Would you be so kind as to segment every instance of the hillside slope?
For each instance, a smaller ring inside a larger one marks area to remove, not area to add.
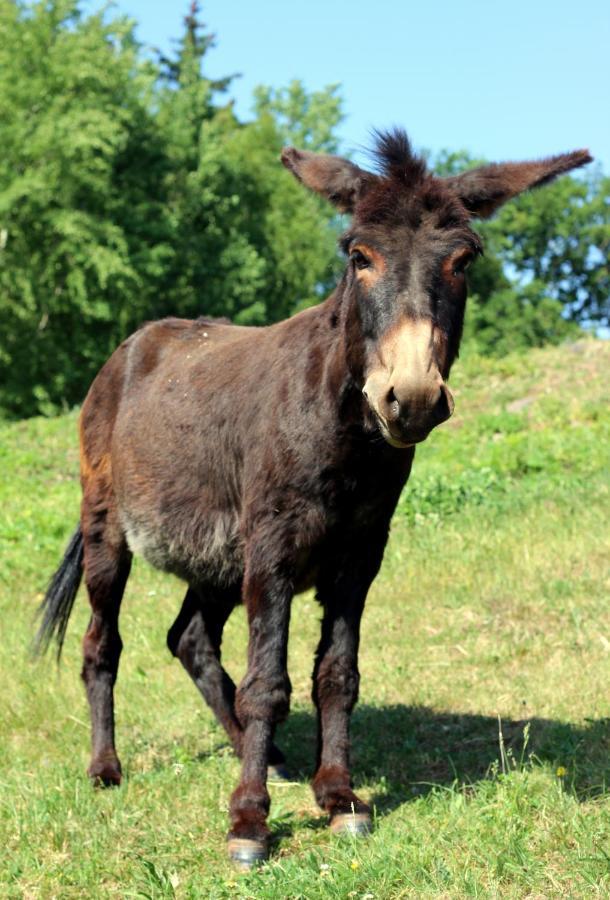
[[[372,589],[363,622],[360,703],[354,716],[354,780],[377,809],[376,832],[367,843],[333,841],[308,789],[315,746],[315,723],[309,700],[312,661],[320,615],[311,593],[295,599],[291,628],[290,671],[294,691],[291,716],[278,735],[295,774],[294,783],[272,786],[272,827],[279,841],[273,860],[258,873],[237,879],[225,860],[226,806],[238,769],[220,731],[176,661],[165,650],[165,634],[179,607],[183,586],[136,560],[123,605],[121,629],[125,647],[117,686],[118,744],[127,778],[121,790],[94,794],[84,778],[89,739],[86,704],[79,677],[80,641],[88,616],[84,592],[78,596],[59,678],[50,659],[34,666],[26,657],[35,609],[78,516],[76,414],[0,426],[0,622],[0,747],[5,765],[2,776],[0,883],[11,897],[320,897],[607,896],[610,891],[610,728],[608,695],[610,554],[608,461],[610,343],[591,340],[496,361],[472,359],[458,363],[452,381],[457,413],[417,451],[414,473],[397,510],[383,569]],[[235,678],[244,672],[246,635],[243,611],[238,609],[227,626],[223,654]]]

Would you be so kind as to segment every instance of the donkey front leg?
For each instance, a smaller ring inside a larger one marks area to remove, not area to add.
[[[228,837],[229,856],[241,866],[247,868],[268,857],[269,830],[266,822],[270,801],[266,785],[268,761],[275,726],[287,717],[291,687],[287,671],[287,645],[292,586],[287,580],[275,574],[263,574],[256,572],[249,565],[244,582],[243,594],[249,621],[248,665],[246,674],[237,690],[235,708],[243,729],[241,780],[231,798],[230,809],[231,828]]]
[[[324,608],[321,638],[317,649],[313,677],[312,697],[318,713],[318,752],[316,770],[312,786],[318,805],[329,814],[331,830],[336,833],[368,834],[371,829],[371,810],[352,790],[349,758],[350,744],[349,727],[351,712],[358,698],[359,681],[358,658],[360,623],[368,588],[378,570],[383,548],[374,554],[370,546],[362,549],[362,556],[339,556],[338,570],[333,577],[329,572],[321,577],[318,586],[318,597]]]

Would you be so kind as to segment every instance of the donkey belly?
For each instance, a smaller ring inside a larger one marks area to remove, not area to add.
[[[129,548],[134,554],[142,556],[154,567],[174,574],[191,584],[231,585],[243,578],[243,553],[239,535],[237,515],[232,511],[194,510],[181,510],[180,520],[183,524],[179,526],[174,517],[171,523],[162,521],[146,521],[134,510],[123,511],[122,522]]]

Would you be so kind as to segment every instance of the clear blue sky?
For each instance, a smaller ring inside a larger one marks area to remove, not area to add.
[[[261,83],[279,87],[298,77],[311,91],[336,82],[341,83],[346,117],[341,129],[344,149],[352,150],[367,143],[370,128],[403,124],[417,147],[437,151],[443,148],[464,149],[491,160],[528,158],[586,146],[610,173],[610,0],[535,0],[434,2],[401,0],[214,0],[203,0],[201,17],[217,38],[217,47],[208,54],[208,74],[215,77],[241,71],[232,88],[240,118],[248,117],[253,87]],[[137,20],[140,41],[167,49],[179,34],[188,3],[163,0],[118,0],[117,8]],[[89,0],[87,9],[100,5]]]

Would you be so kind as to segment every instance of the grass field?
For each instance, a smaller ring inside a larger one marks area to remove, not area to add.
[[[363,623],[361,701],[353,717],[354,783],[376,809],[376,833],[361,844],[331,836],[309,790],[315,741],[309,690],[320,613],[310,593],[296,598],[293,606],[289,668],[294,689],[291,715],[278,737],[294,773],[294,782],[272,785],[271,825],[277,839],[272,860],[255,874],[237,876],[225,858],[227,803],[239,769],[223,737],[183,670],[165,649],[165,634],[181,602],[183,586],[137,561],[124,600],[121,629],[125,646],[117,687],[118,744],[126,777],[122,789],[94,793],[84,775],[89,749],[88,713],[80,680],[80,642],[87,620],[86,597],[79,594],[59,673],[51,659],[34,664],[27,657],[34,613],[78,516],[76,414],[0,426],[1,493],[0,498],[0,754],[0,897],[344,898],[449,897],[606,897],[610,895],[610,657],[609,406],[610,342],[585,341],[499,361],[466,360],[455,371],[456,416],[418,450],[414,473],[396,516],[382,572],[371,591]],[[235,678],[244,671],[246,632],[241,608],[226,626],[225,659]]]

